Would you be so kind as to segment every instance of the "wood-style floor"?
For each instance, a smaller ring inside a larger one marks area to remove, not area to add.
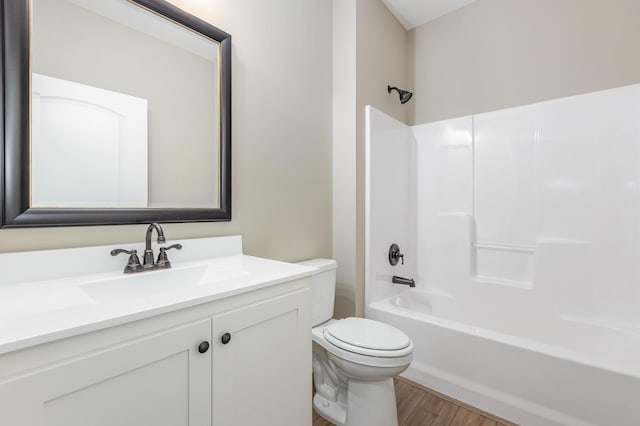
[[[404,380],[405,379],[394,379],[395,385],[399,426],[512,426],[509,422],[502,423],[478,412],[457,404]],[[313,426],[328,426],[333,425],[313,411]]]

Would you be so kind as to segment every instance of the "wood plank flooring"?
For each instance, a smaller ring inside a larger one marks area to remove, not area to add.
[[[402,379],[394,379],[395,385],[399,426],[515,426],[508,422],[502,423],[497,420],[443,398],[427,390]],[[332,424],[313,411],[313,426],[331,426]]]

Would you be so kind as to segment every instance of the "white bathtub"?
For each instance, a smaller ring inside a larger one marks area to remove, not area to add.
[[[403,376],[457,399],[522,425],[588,425],[611,426],[640,425],[640,332],[636,329],[624,328],[617,324],[590,322],[582,318],[554,317],[549,315],[547,320],[514,309],[505,301],[487,305],[470,300],[466,301],[414,289],[408,289],[398,296],[375,302],[368,306],[367,317],[394,325],[410,336],[415,345],[414,361]]]

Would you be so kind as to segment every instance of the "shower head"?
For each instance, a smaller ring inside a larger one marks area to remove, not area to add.
[[[391,93],[392,90],[396,90],[398,92],[401,104],[404,104],[410,100],[413,94],[411,92],[394,87],[388,86],[388,93]]]

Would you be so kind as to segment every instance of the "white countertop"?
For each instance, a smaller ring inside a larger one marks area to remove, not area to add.
[[[55,340],[101,329],[213,301],[311,275],[316,270],[310,267],[249,256],[239,253],[234,249],[236,253],[207,259],[187,260],[189,255],[171,257],[173,269],[123,275],[122,268],[126,262],[126,256],[121,257],[118,270],[63,277],[59,271],[53,271],[54,279],[41,279],[0,285],[0,354]],[[0,269],[4,266],[9,270],[11,264],[20,263],[19,258],[32,259],[44,256],[70,255],[84,249],[68,249],[6,255],[12,257],[3,259],[0,253]],[[217,238],[179,241],[186,247],[206,245]],[[108,254],[109,247],[100,247],[100,253]],[[93,247],[83,250],[90,252],[97,248]],[[224,237],[228,243],[230,237]]]

